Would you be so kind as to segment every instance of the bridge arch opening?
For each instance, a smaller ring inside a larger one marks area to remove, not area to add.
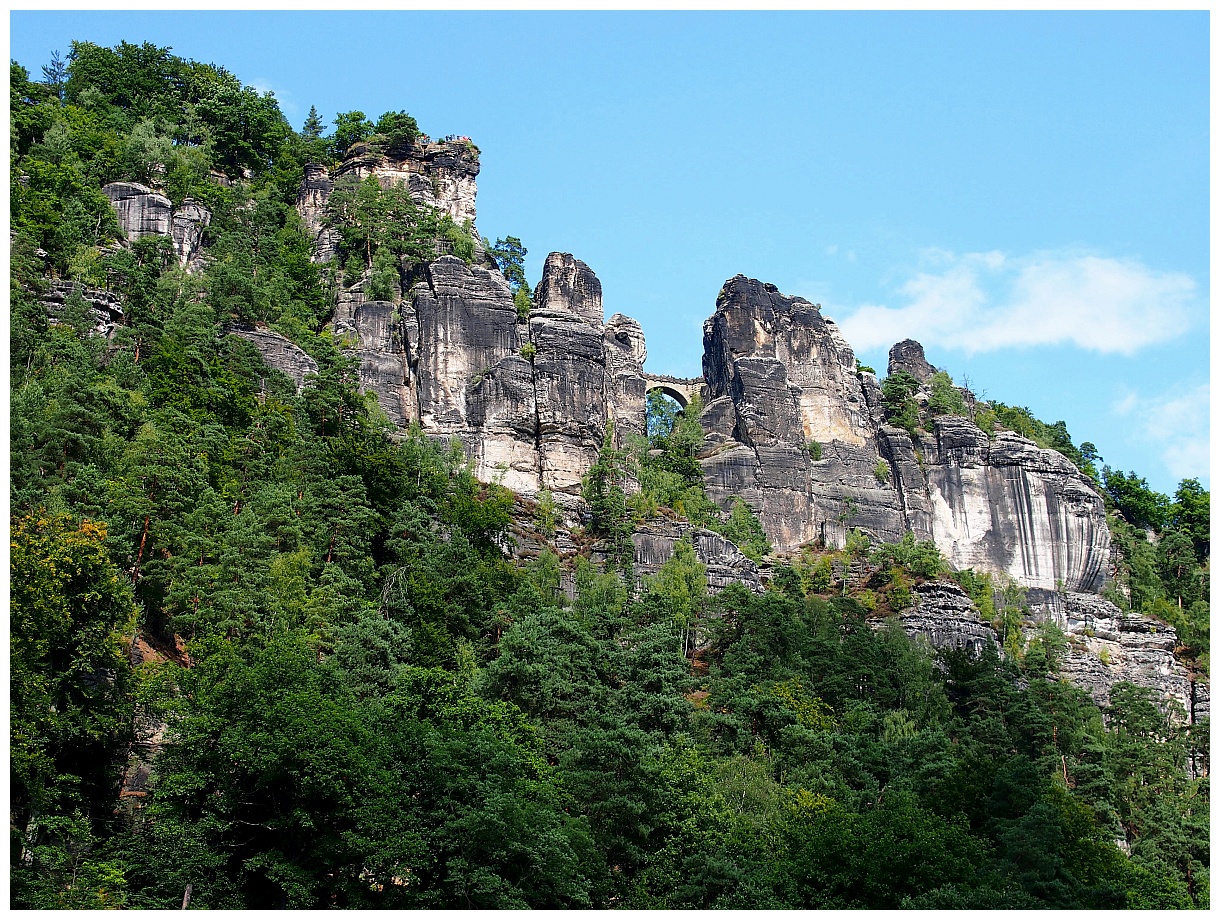
[[[651,439],[657,437],[667,437],[673,430],[678,420],[684,414],[687,404],[683,394],[670,387],[654,386],[647,390],[645,425],[647,436]]]
[[[655,392],[659,393],[675,401],[679,406],[681,410],[685,410],[688,404],[688,399],[685,393],[680,390],[664,384],[659,384],[648,387],[647,393],[651,394]]]

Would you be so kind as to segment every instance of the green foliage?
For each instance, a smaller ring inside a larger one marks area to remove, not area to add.
[[[995,604],[995,589],[991,574],[984,572],[977,572],[971,568],[956,571],[952,577],[965,590],[980,613],[982,619],[987,622],[993,622],[997,616]]]
[[[504,276],[514,294],[525,289],[528,293],[528,284],[524,270],[524,260],[528,251],[523,245],[520,239],[510,235],[506,238],[498,238],[495,243],[487,247],[487,253],[494,259],[496,266]]]
[[[815,463],[821,461],[823,457],[823,448],[821,443],[816,441],[808,441],[806,446],[811,458]]]
[[[888,482],[890,477],[890,468],[888,463],[883,459],[878,459],[873,471],[875,478],[879,484],[884,484]]]
[[[928,382],[930,390],[928,405],[929,412],[933,415],[952,415],[964,417],[969,417],[969,411],[962,393],[954,384],[951,377],[944,371],[936,371]]]
[[[884,569],[899,565],[920,578],[933,578],[947,571],[948,565],[935,545],[932,541],[918,541],[912,532],[908,531],[899,543],[887,544],[876,544],[868,554],[869,563]]]
[[[613,423],[609,423],[597,460],[582,479],[582,497],[589,505],[592,517],[592,532],[607,542],[607,565],[613,570],[620,571],[630,583],[634,572],[634,549],[631,539],[633,524],[623,487],[626,471],[626,456],[614,446]]]
[[[760,562],[764,556],[771,552],[771,546],[758,518],[748,504],[738,496],[733,496],[732,505],[727,521],[713,523],[712,528],[737,545],[746,556],[755,562]]]
[[[899,371],[885,378],[882,384],[882,401],[887,420],[890,424],[907,430],[914,440],[918,440],[917,432],[920,422],[918,405],[913,397],[919,388],[919,382],[907,372]]]
[[[374,128],[375,133],[385,137],[387,148],[402,148],[410,146],[421,134],[415,119],[404,111],[382,113]]]
[[[1088,442],[1083,443],[1079,448],[1074,445],[1066,427],[1066,423],[1061,420],[1049,425],[1035,418],[1028,408],[1007,406],[1003,403],[992,401],[986,420],[988,427],[984,429],[990,434],[997,422],[1007,428],[1035,442],[1038,446],[1060,452],[1088,477],[1096,482],[1101,481],[1095,463],[1101,459],[1095,446]],[[976,423],[981,420],[976,415]]]
[[[332,140],[333,148],[337,157],[342,158],[350,147],[364,140],[373,134],[375,130],[374,124],[366,118],[363,111],[338,112],[334,122],[335,130]]]
[[[388,301],[394,299],[398,292],[399,286],[398,261],[388,247],[382,247],[377,250],[373,258],[372,270],[365,285],[365,292],[369,300]]]
[[[1022,652],[1022,625],[1029,615],[1029,609],[1026,601],[1027,589],[1014,581],[1010,581],[1000,590],[1000,606],[995,609],[991,622],[999,637],[1002,648],[1011,656],[1018,657]],[[1045,658],[1043,673],[1057,671],[1059,654],[1063,646],[1062,642],[1057,643],[1046,636],[1040,636],[1041,645]],[[1062,640],[1061,632],[1057,639]]]
[[[125,654],[135,625],[131,589],[111,562],[106,549],[107,530],[104,524],[40,512],[12,520],[10,548],[10,715],[11,813],[22,822],[35,822],[26,835],[27,846],[37,834],[36,822],[43,813],[72,814],[72,809],[113,795],[114,777],[108,772],[106,752],[128,734],[131,715],[128,693],[131,677]]]
[[[1129,523],[1138,528],[1160,531],[1165,527],[1169,516],[1171,503],[1169,497],[1150,488],[1145,479],[1134,474],[1111,470],[1108,466],[1102,469],[1102,481],[1105,495]]]
[[[547,550],[526,564],[506,555],[515,497],[475,479],[460,444],[436,444],[417,427],[396,434],[360,387],[356,364],[324,330],[334,298],[293,207],[305,161],[327,155],[316,111],[297,137],[273,103],[219,68],[182,60],[153,45],[77,46],[36,84],[19,64],[11,66],[10,531],[10,889],[13,908],[174,909],[189,883],[194,907],[215,909],[772,908],[1175,908],[1208,906],[1209,734],[1135,687],[1116,685],[1104,717],[1085,692],[1052,680],[1064,637],[1045,627],[1015,656],[938,654],[867,610],[902,607],[916,580],[940,573],[940,557],[912,538],[887,548],[852,530],[847,551],[777,563],[771,590],[757,596],[735,584],[713,596],[689,540],[638,593],[631,574],[633,513],[681,514],[721,529],[757,559],[768,550],[761,526],[742,500],[726,515],[706,500],[699,465],[699,408],[654,407],[650,442],[620,451],[610,430],[584,491],[612,571]],[[1119,581],[1136,609],[1171,623],[1196,674],[1208,663],[1208,494],[1187,479],[1152,534],[1114,519]],[[369,294],[397,296],[400,265],[433,258],[438,239],[472,259],[471,232],[373,182],[339,187],[332,219],[351,278],[368,274]],[[168,240],[148,237],[113,248],[118,229],[100,185],[139,174],[212,210],[203,275],[180,271]],[[83,298],[70,296],[52,325],[38,296],[53,276],[105,283],[124,302],[125,322],[103,343]],[[310,353],[319,371],[302,391],[224,327],[231,321],[267,323]],[[416,130],[402,111],[371,124],[353,117],[347,141]],[[871,553],[885,567],[873,584],[848,596],[848,561]],[[154,719],[167,729],[155,761],[129,742]],[[996,614],[986,576],[957,574],[986,617]],[[533,513],[544,537],[560,523],[553,495],[540,494]],[[570,604],[558,586],[572,567],[577,594]],[[516,294],[529,311],[523,270]]]

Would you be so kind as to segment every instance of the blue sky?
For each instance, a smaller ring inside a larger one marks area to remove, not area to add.
[[[1170,493],[1186,475],[1209,481],[1209,21],[1207,12],[1169,13],[237,13],[11,12],[11,56],[34,72],[73,40],[153,42],[190,58],[224,65],[247,83],[271,90],[298,129],[312,103],[326,120],[345,110],[408,110],[429,135],[469,134],[482,150],[477,226],[485,237],[517,235],[529,249],[526,274],[535,282],[547,251],[567,251],[588,262],[603,282],[606,310],[635,316],[644,325],[653,372],[700,373],[701,327],[724,280],[740,272],[822,304],[866,363],[884,371],[889,344],[909,336],[923,341],[930,361],[992,398],[1027,407],[1046,421],[1065,420],[1076,441],[1092,440],[1109,465],[1145,475],[1154,487]]]

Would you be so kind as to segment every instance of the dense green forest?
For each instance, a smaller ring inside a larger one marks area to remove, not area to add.
[[[435,237],[470,259],[469,231],[391,192],[348,190],[337,274],[316,265],[294,204],[306,162],[334,162],[355,140],[407,143],[419,129],[406,113],[340,113],[329,136],[315,111],[298,133],[275,104],[219,67],[186,61],[150,44],[76,45],[39,74],[11,64],[10,550],[10,906],[26,908],[177,908],[189,886],[193,908],[359,907],[888,908],[1205,908],[1209,906],[1208,724],[1190,726],[1139,687],[1119,684],[1105,710],[1056,674],[1063,638],[1050,628],[978,658],[936,652],[878,616],[948,569],[931,544],[874,545],[856,534],[845,549],[778,560],[768,591],[707,593],[705,571],[687,542],[638,592],[630,592],[630,527],[650,515],[679,515],[717,527],[760,559],[770,548],[744,502],[726,516],[709,505],[694,458],[697,418],[653,404],[648,441],[618,452],[609,438],[584,487],[605,565],[577,559],[574,598],[562,593],[555,553],[517,564],[500,549],[522,506],[507,489],[475,480],[459,447],[393,431],[373,398],[360,394],[355,363],[325,329],[342,277],[365,271],[394,296],[386,258],[425,259]],[[1000,403],[992,415],[1090,468],[1110,506],[1123,561],[1117,600],[1175,624],[1192,667],[1207,670],[1208,493],[1188,479],[1170,499],[1133,474],[1095,469],[1096,449]],[[124,242],[102,185],[137,180],[211,209],[203,271],[185,272],[163,237]],[[320,372],[302,391],[224,327],[233,322],[265,322],[310,353]],[[124,322],[108,340],[78,293],[51,317],[42,296],[62,278],[113,291],[124,303]],[[1002,629],[1013,610],[982,574],[955,576]],[[122,795],[151,725],[163,731],[146,794]],[[514,279],[525,249],[512,237],[491,248]],[[543,496],[529,525],[553,534],[553,508]],[[520,310],[531,308],[523,273],[515,285]],[[847,577],[853,559],[873,573],[866,582]]]

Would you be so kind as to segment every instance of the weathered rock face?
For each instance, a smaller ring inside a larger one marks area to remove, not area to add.
[[[779,293],[775,287],[739,276],[727,282],[719,295],[715,314],[705,323],[703,366],[707,397],[703,421],[708,434],[703,465],[710,495],[723,506],[738,494],[757,511],[769,536],[780,549],[820,538],[829,544],[841,544],[848,529],[860,526],[881,539],[898,540],[905,528],[897,491],[889,482],[880,482],[875,473],[880,456],[862,383],[855,373],[855,356],[832,322],[823,318],[817,305]]]
[[[170,237],[180,264],[197,269],[204,229],[210,224],[211,214],[206,207],[192,199],[185,199],[178,209],[174,209],[169,199],[141,184],[130,182],[114,182],[102,188],[115,210],[119,225],[128,240],[133,241],[142,237],[154,235]]]
[[[173,211],[171,221],[171,232],[175,253],[183,267],[195,264],[200,252],[204,229],[210,224],[211,212],[206,207],[192,199],[185,199],[179,207]]]
[[[78,282],[56,279],[51,282],[48,290],[41,294],[40,300],[46,307],[51,321],[59,321],[69,299],[78,294],[88,306],[92,318],[95,324],[93,330],[95,334],[110,338],[118,327],[124,322],[124,312],[121,300],[118,295],[106,290],[83,285]]]
[[[643,332],[638,322],[617,312],[608,320],[604,329],[605,351],[605,374],[606,392],[605,403],[609,417],[614,421],[617,441],[622,444],[629,435],[646,435],[646,385],[642,367],[647,355]]]
[[[436,208],[447,214],[459,225],[466,221],[474,223],[476,215],[476,179],[480,168],[477,148],[466,138],[433,143],[422,135],[416,142],[407,146],[380,151],[365,143],[354,144],[347,152],[343,162],[334,175],[337,181],[348,175],[361,180],[373,174],[385,189],[402,182],[417,202]]]
[[[303,389],[307,376],[317,374],[318,368],[316,361],[292,342],[280,335],[267,329],[241,326],[232,326],[227,330],[229,334],[238,336],[251,342],[259,351],[265,363],[269,366],[284,373],[295,381],[298,392]]]
[[[642,584],[644,578],[654,576],[673,555],[674,545],[684,538],[689,538],[699,559],[707,568],[707,580],[709,592],[715,594],[732,584],[740,584],[757,593],[764,590],[758,568],[752,561],[742,554],[735,544],[714,532],[693,526],[683,521],[652,521],[637,529],[633,535],[635,573]]]
[[[356,354],[360,361],[359,377],[362,389],[376,393],[381,406],[395,425],[405,428],[415,416],[414,394],[409,384],[409,369],[407,359],[407,333],[403,315],[394,303],[382,301],[362,301],[354,310],[350,327],[357,339]]]
[[[604,320],[601,283],[585,263],[567,253],[550,253],[545,261],[542,277],[535,289],[534,298],[538,312],[573,313],[585,322],[600,327]]]
[[[964,650],[976,658],[987,649],[997,647],[997,637],[995,631],[989,624],[981,622],[977,608],[963,589],[953,581],[939,581],[922,584],[915,590],[916,602],[914,607],[899,613],[899,619],[908,635],[925,637],[934,648]]]
[[[109,198],[118,218],[118,222],[126,237],[131,240],[150,235],[168,236],[171,232],[172,205],[169,199],[138,183],[128,182],[115,182],[104,186],[102,191]]]
[[[467,138],[433,143],[422,135],[414,144],[382,150],[365,143],[353,144],[332,177],[325,167],[318,164],[307,164],[303,181],[298,193],[296,207],[313,241],[313,261],[330,262],[335,258],[339,240],[339,231],[326,225],[326,207],[337,182],[362,180],[373,175],[384,189],[403,184],[417,203],[435,208],[448,215],[459,225],[469,221],[473,230],[476,213],[477,177],[479,170],[478,151]]]
[[[297,198],[296,207],[313,242],[313,261],[318,262],[329,262],[335,258],[338,241],[338,232],[325,226],[324,218],[326,205],[334,188],[334,183],[325,167],[319,164],[307,164],[304,168],[304,177]]]
[[[551,253],[545,261],[542,278],[534,291],[536,307],[529,316],[529,336],[536,350],[533,365],[539,427],[539,448],[544,486],[556,491],[579,492],[581,477],[596,460],[610,415],[606,403],[606,341],[602,323],[601,284],[586,264],[568,254]]]
[[[932,533],[936,544],[956,568],[971,567],[1008,574],[1027,587],[1054,590],[1060,586],[1072,591],[1100,590],[1109,554],[1110,535],[1105,522],[1104,503],[1085,478],[1061,453],[1042,449],[1012,432],[999,432],[993,442],[967,419],[945,416],[936,418],[934,436],[924,440],[926,484],[932,510]]]
[[[1208,715],[1209,703],[1206,683],[1193,684],[1187,671],[1173,656],[1177,640],[1176,631],[1170,626],[1137,614],[1125,614],[1110,602],[1094,594],[1063,591],[1042,611],[1043,615],[1056,621],[1069,638],[1069,646],[1061,666],[1062,674],[1088,691],[1099,705],[1108,705],[1111,690],[1116,683],[1125,681],[1154,690],[1161,698],[1174,700],[1182,707],[1183,716],[1195,722]]]
[[[930,379],[937,370],[927,362],[923,347],[919,342],[910,339],[907,339],[895,344],[889,351],[887,375],[893,375],[899,372],[905,372],[910,374],[921,383]]]
[[[540,487],[536,435],[537,423],[531,368],[520,355],[528,330],[518,322],[511,292],[499,272],[471,266],[454,257],[443,257],[427,266],[426,280],[412,288],[409,316],[414,318],[415,330],[407,333],[409,377],[421,426],[426,432],[459,436],[474,460],[477,475],[519,491],[536,492]]]

